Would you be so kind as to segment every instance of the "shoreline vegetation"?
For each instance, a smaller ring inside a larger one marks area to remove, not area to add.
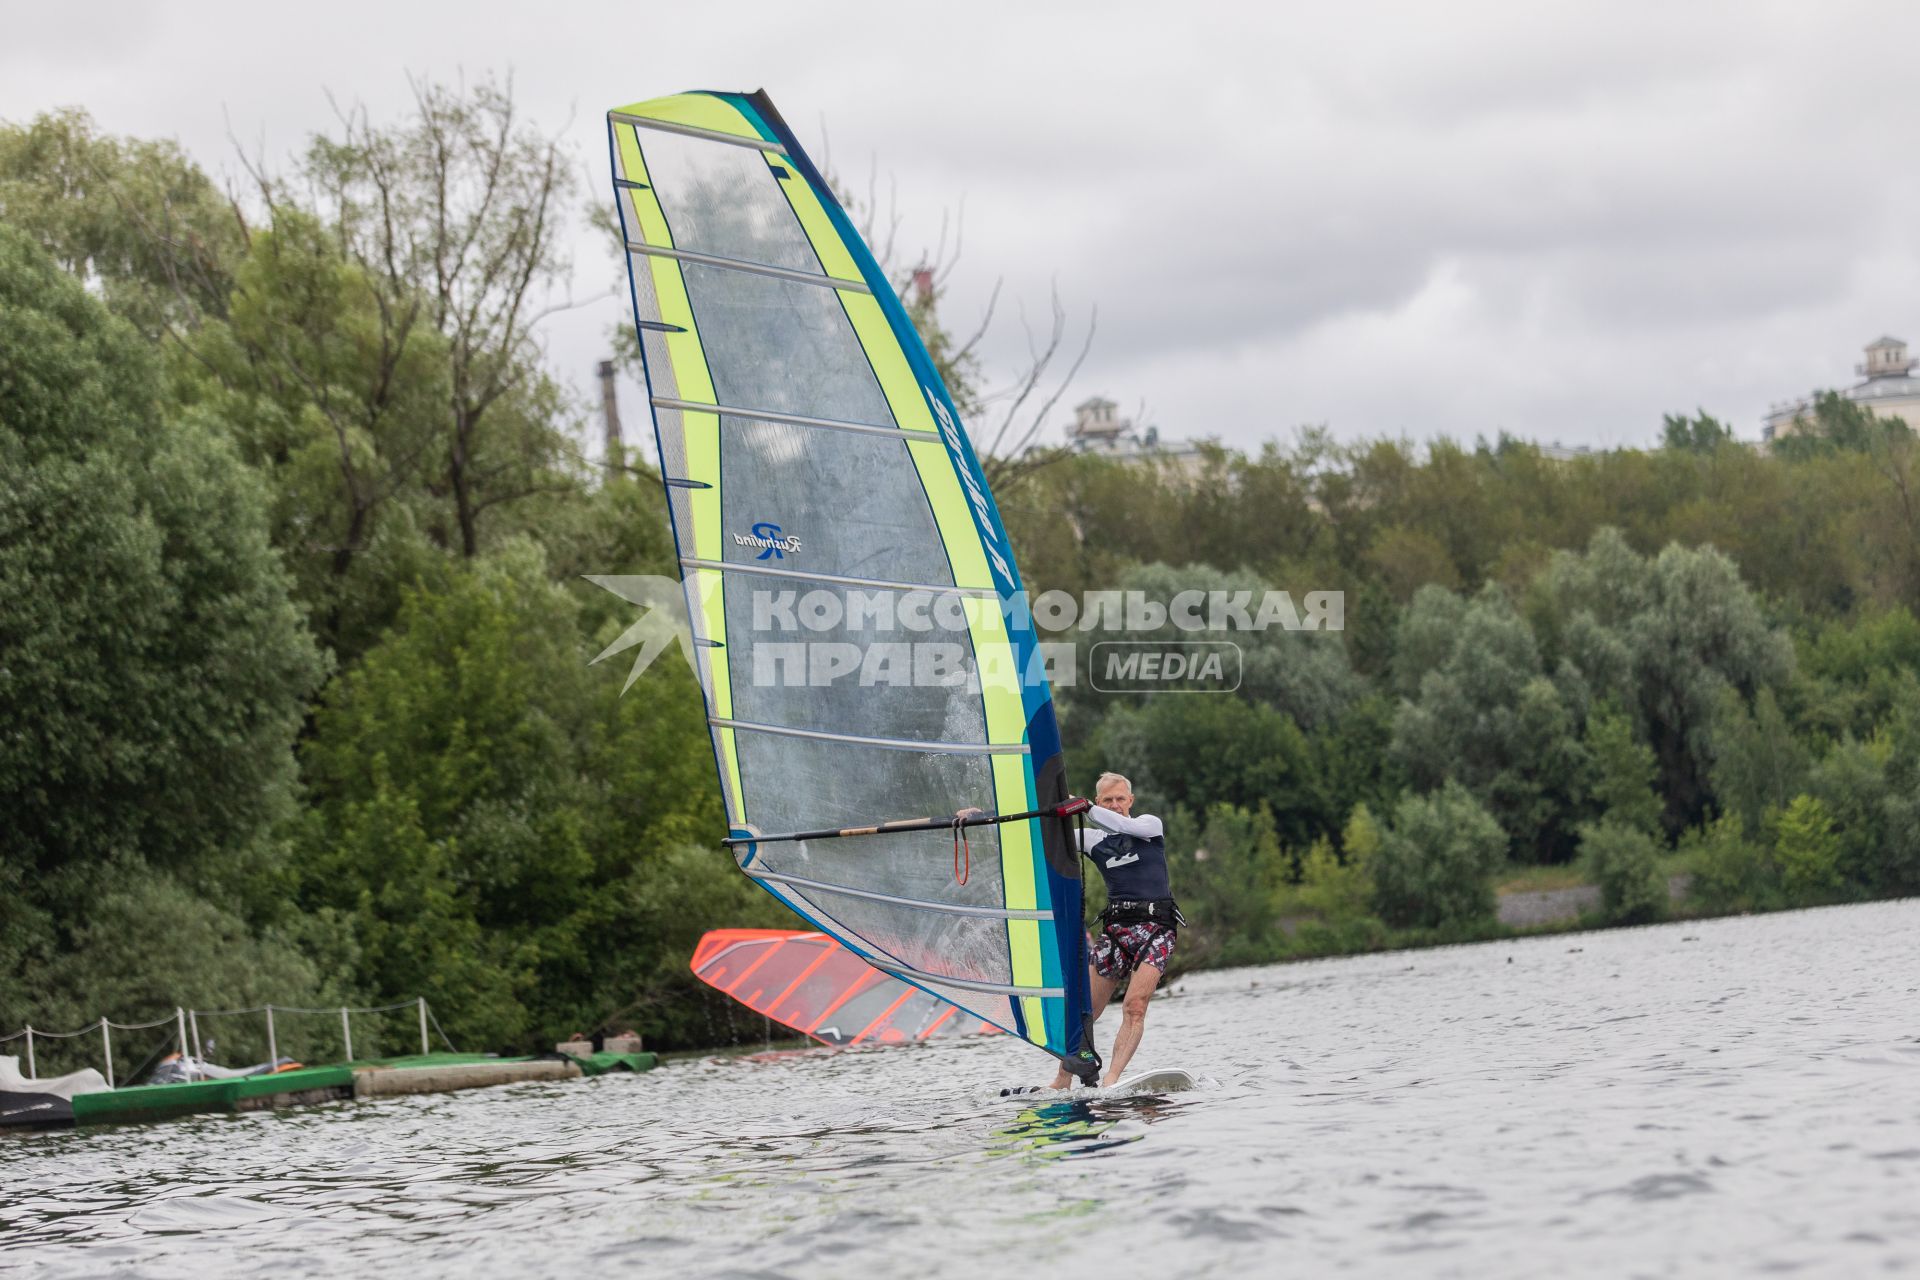
[[[77,109],[0,125],[0,858],[0,1026],[82,1026],[106,1010],[363,1005],[425,995],[456,1044],[485,1051],[536,1050],[580,1030],[635,1030],[663,1051],[760,1036],[686,970],[705,928],[792,924],[714,845],[723,825],[699,689],[672,647],[622,696],[623,664],[589,665],[634,623],[632,607],[585,576],[675,572],[659,477],[639,458],[587,459],[592,412],[544,362],[537,317],[564,289],[563,228],[596,212],[564,147],[523,120],[497,81],[419,86],[412,109],[390,121],[357,115],[233,193],[171,143],[106,135]],[[995,495],[1029,590],[1039,593],[1342,591],[1344,631],[1241,631],[1244,679],[1230,698],[1054,690],[1075,790],[1114,770],[1167,825],[1186,969],[1500,936],[1498,889],[1598,889],[1597,923],[1636,924],[1669,914],[1672,877],[1690,877],[1681,912],[1728,914],[1920,893],[1920,455],[1909,427],[1826,395],[1799,432],[1757,451],[1704,411],[1646,424],[1645,444],[1561,460],[1517,439],[1348,441],[1278,421],[1256,451],[1208,448],[1182,466],[1041,452],[999,469]],[[942,325],[937,289],[914,293],[913,313],[963,409],[983,404],[977,368]],[[256,1060],[266,1049],[237,1031],[223,1051]],[[1106,634],[1071,632],[1084,663]]]

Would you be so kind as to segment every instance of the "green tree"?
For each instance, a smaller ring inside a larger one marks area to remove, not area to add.
[[[1665,415],[1662,447],[1670,451],[1710,454],[1724,445],[1733,443],[1734,437],[1730,428],[1701,410],[1692,418],[1682,415]]]
[[[1367,553],[1367,560],[1380,574],[1387,588],[1397,600],[1408,601],[1425,591],[1455,592],[1462,587],[1461,578],[1449,552],[1436,536],[1424,530],[1395,526],[1380,531]]]
[[[1793,655],[1785,636],[1769,625],[1755,596],[1742,582],[1732,560],[1713,548],[1669,545],[1651,560],[1635,553],[1618,531],[1607,529],[1595,534],[1584,554],[1560,552],[1537,584],[1532,602],[1547,662],[1560,686],[1579,708],[1608,698],[1635,717],[1636,730],[1656,754],[1666,830],[1673,834],[1698,821],[1711,799],[1712,729],[1722,689],[1731,688],[1746,699],[1787,679]]]
[[[1772,453],[1788,462],[1800,462],[1844,452],[1869,453],[1884,448],[1890,439],[1909,439],[1912,433],[1902,419],[1878,417],[1868,408],[1837,392],[1827,391],[1815,397],[1810,419],[1803,419],[1799,430],[1776,437],[1772,443]]]
[[[1660,869],[1660,802],[1654,787],[1657,771],[1652,752],[1634,739],[1632,720],[1610,704],[1602,704],[1588,720],[1586,740],[1593,766],[1593,800],[1598,819],[1580,827],[1580,853],[1590,879],[1601,889],[1603,912],[1614,923],[1641,923],[1664,915],[1668,897],[1665,878]]]
[[[585,478],[567,435],[580,411],[545,369],[536,334],[562,286],[569,183],[560,149],[523,120],[506,88],[486,79],[467,89],[417,83],[412,114],[392,124],[348,112],[335,136],[313,138],[291,183],[255,170],[257,227],[175,145],[101,135],[83,112],[54,113],[23,127],[0,126],[0,215],[32,232],[61,262],[149,336],[169,338],[160,367],[170,399],[206,408],[209,429],[231,434],[244,459],[267,476],[274,536],[324,646],[350,661],[393,619],[403,585],[437,573],[445,552],[468,558],[553,520],[556,501],[580,492]]]
[[[1121,619],[1123,628],[1078,630],[1073,633],[1079,672],[1098,674],[1098,645],[1158,640],[1171,644],[1195,641],[1230,641],[1240,650],[1237,695],[1282,712],[1306,730],[1332,725],[1340,719],[1364,688],[1347,661],[1342,633],[1331,629],[1290,630],[1279,604],[1280,591],[1244,572],[1224,572],[1203,564],[1177,568],[1162,563],[1125,567],[1106,590],[1136,596],[1167,611],[1157,627],[1144,625],[1150,618]],[[1063,699],[1110,708],[1121,704],[1144,705],[1164,697],[1157,693],[1120,695],[1104,692],[1089,682],[1061,690]],[[1185,619],[1201,623],[1202,630],[1186,630],[1168,607],[1183,598],[1193,606]],[[1304,628],[1308,620],[1304,600],[1287,594],[1294,618]],[[1241,608],[1261,629],[1237,626],[1231,607]],[[1089,606],[1090,620],[1110,617],[1097,604]],[[1272,616],[1259,613],[1266,600],[1276,605]],[[1224,629],[1212,630],[1215,606]]]
[[[540,549],[523,541],[454,574],[444,588],[410,594],[392,631],[330,689],[304,756],[314,805],[303,839],[301,904],[334,909],[354,924],[362,985],[392,999],[426,993],[457,1041],[504,1047],[538,1045],[636,1003],[639,975],[660,973],[659,947],[690,943],[700,930],[754,916],[749,884],[715,853],[702,880],[671,853],[692,841],[711,842],[721,822],[698,690],[671,657],[620,698],[621,672],[587,666],[594,649],[581,631],[581,598],[551,581]],[[657,873],[683,920],[676,929],[642,933],[632,921],[656,917],[650,886]],[[648,1031],[659,1034],[682,1016],[673,998],[641,1000]],[[669,992],[683,1001],[692,988],[681,983]]]
[[[110,310],[133,323],[146,337],[185,340],[205,317],[224,315],[235,268],[247,252],[247,228],[237,207],[174,142],[115,138],[100,134],[86,111],[68,109],[40,115],[26,125],[0,124],[0,220],[27,234],[67,272],[98,291]]]
[[[1841,888],[1840,858],[1841,844],[1825,807],[1817,798],[1803,794],[1793,800],[1775,820],[1775,851],[1782,887],[1791,901],[1797,904],[1828,900]]]
[[[156,1012],[121,1001],[178,1002],[184,991],[164,992],[125,969],[135,954],[205,941],[222,953],[200,956],[203,976],[251,972],[284,980],[272,997],[287,1002],[314,994],[317,976],[286,944],[257,932],[283,914],[275,892],[284,868],[273,830],[293,809],[294,737],[322,667],[265,533],[265,499],[255,479],[201,420],[167,420],[156,395],[156,365],[135,329],[106,310],[17,229],[0,225],[0,569],[0,808],[7,816],[0,838],[0,959],[19,982],[0,984],[0,1023],[85,1021],[105,1013],[124,1019]],[[180,977],[183,963],[147,956],[146,970]]]
[[[1688,897],[1712,910],[1731,911],[1771,909],[1779,905],[1778,870],[1769,851],[1750,838],[1739,814],[1728,814],[1685,834],[1680,845],[1693,872]]]
[[[1713,762],[1711,777],[1715,794],[1722,810],[1738,814],[1747,830],[1761,830],[1768,812],[1785,806],[1806,784],[1811,762],[1808,748],[1795,736],[1771,690],[1763,689],[1755,696],[1751,712],[1733,689],[1725,688],[1718,697],[1712,735]]]
[[[1920,674],[1920,620],[1904,605],[1886,609],[1875,609],[1856,616],[1823,620],[1796,638],[1798,680],[1791,688],[1794,720],[1808,732],[1834,738],[1849,734],[1865,739],[1897,708],[1907,688]]]
[[[0,474],[0,599],[0,721],[14,728],[0,739],[0,797],[7,814],[8,855],[43,870],[105,864],[125,854],[178,870],[258,845],[291,801],[293,737],[322,668],[265,534],[261,487],[200,421],[164,422],[154,392],[154,365],[138,337],[11,228],[0,228]]]
[[[1222,803],[1209,807],[1198,839],[1186,853],[1179,842],[1170,842],[1170,874],[1188,924],[1180,934],[1183,963],[1199,966],[1260,962],[1277,954],[1276,898],[1288,873],[1271,816],[1264,808],[1249,809]]]
[[[1395,710],[1387,696],[1374,694],[1353,705],[1337,722],[1308,736],[1319,807],[1328,835],[1335,837],[1338,850],[1347,854],[1345,829],[1333,826],[1342,817],[1364,808],[1388,809],[1404,788],[1404,780],[1390,753]]]
[[[204,323],[195,337],[196,361],[180,381],[181,393],[225,427],[245,460],[263,476],[273,497],[273,535],[322,641],[347,661],[359,654],[394,617],[404,585],[441,574],[449,525],[444,499],[434,493],[440,421],[450,392],[444,341],[425,331],[395,343],[384,333],[383,300],[362,269],[342,255],[333,231],[311,215],[281,206],[237,271],[226,317]]]
[[[1887,838],[1873,878],[1875,891],[1890,896],[1912,896],[1920,892],[1920,788],[1909,781],[1905,791],[1888,795],[1882,802]]]
[[[1496,910],[1492,876],[1504,862],[1506,837],[1499,825],[1464,787],[1451,781],[1430,795],[1403,797],[1372,861],[1375,911],[1389,924],[1399,927],[1436,927],[1490,919]]]
[[[329,983],[307,950],[326,955],[333,947],[310,933],[332,922],[288,920],[257,930],[174,876],[137,866],[122,866],[88,903],[85,915],[72,930],[70,947],[36,957],[36,962],[18,974],[21,990],[17,999],[0,999],[0,1024],[15,1028],[28,1021],[42,1028],[73,1030],[103,1015],[122,1022],[150,1020],[176,1008],[231,1009],[271,1003],[299,1006],[358,1002],[351,988]],[[261,1061],[268,1055],[264,1026],[237,1020],[220,1025],[221,1062]],[[283,1053],[340,1052],[336,1019],[320,1040],[298,1039],[300,1022],[286,1019],[280,1026],[279,1047]],[[88,1043],[89,1058],[98,1049],[97,1042]]]
[[[1355,806],[1341,834],[1340,847],[1337,852],[1331,839],[1316,840],[1303,861],[1300,883],[1291,901],[1331,922],[1366,916],[1370,912],[1374,893],[1373,870],[1383,835],[1365,803]]]
[[[1423,678],[1447,664],[1457,650],[1469,606],[1467,599],[1444,587],[1430,584],[1422,587],[1415,593],[1396,630],[1391,670],[1391,684],[1394,692],[1405,699],[1419,696]],[[1521,660],[1529,666],[1534,664],[1522,652]]]
[[[1602,819],[1652,836],[1659,831],[1660,803],[1654,787],[1658,770],[1652,752],[1634,738],[1632,720],[1609,704],[1598,708],[1587,724],[1586,743],[1593,766],[1593,798]]]
[[[1889,825],[1889,801],[1894,798],[1888,777],[1894,746],[1890,734],[1879,734],[1863,743],[1849,737],[1834,745],[1806,775],[1806,792],[1821,805],[1829,819],[1838,844],[1836,870],[1843,881],[1860,893],[1899,893],[1899,876],[1893,875],[1896,838]]]
[[[1116,708],[1104,718],[1086,749],[1074,753],[1090,767],[1126,775],[1149,806],[1178,805],[1209,815],[1219,804],[1251,811],[1264,804],[1271,807],[1283,844],[1301,848],[1336,825],[1339,817],[1324,810],[1311,751],[1305,737],[1289,718],[1266,707],[1221,696],[1163,697],[1141,708]]]
[[[1665,912],[1668,897],[1666,879],[1659,866],[1660,846],[1651,828],[1620,819],[1610,818],[1581,827],[1581,854],[1589,879],[1601,889],[1603,913],[1610,922],[1623,924],[1642,923],[1660,918]]]
[[[557,136],[545,136],[522,117],[508,85],[486,77],[467,87],[415,81],[411,115],[394,125],[375,125],[364,110],[345,115],[339,135],[313,138],[301,174],[317,198],[317,211],[378,296],[378,351],[390,359],[422,339],[444,353],[446,388],[434,452],[435,486],[448,502],[447,545],[469,559],[483,550],[482,516],[567,483],[554,474],[563,443],[564,394],[543,368],[536,332],[568,273],[565,227],[572,196],[571,165]],[[289,204],[284,186],[268,182],[264,192],[275,205]]]
[[[1565,862],[1573,850],[1572,820],[1586,768],[1585,752],[1560,692],[1543,674],[1531,631],[1498,587],[1489,585],[1462,612],[1444,661],[1420,677],[1418,700],[1403,702],[1394,724],[1392,755],[1415,788],[1427,791],[1450,779],[1464,785],[1507,831],[1515,853],[1528,860]],[[1442,611],[1434,595],[1424,592],[1409,612],[1404,628],[1424,638],[1432,614]]]
[[[1912,895],[1920,892],[1920,679],[1908,678],[1902,682],[1902,692],[1880,731],[1885,741],[1885,767],[1883,775],[1886,793],[1879,803],[1886,837],[1872,863],[1874,871],[1864,878],[1874,892],[1887,895]],[[1835,806],[1846,831],[1848,806]]]

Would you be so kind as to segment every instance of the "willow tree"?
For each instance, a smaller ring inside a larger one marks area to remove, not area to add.
[[[1502,825],[1521,861],[1567,861],[1574,849],[1573,821],[1587,788],[1589,759],[1578,734],[1578,715],[1544,670],[1533,633],[1499,586],[1490,584],[1470,601],[1460,602],[1434,587],[1420,592],[1401,623],[1403,653],[1395,675],[1403,687],[1416,690],[1403,699],[1394,721],[1392,753],[1417,791],[1428,792],[1450,782],[1459,784]]]
[[[1549,669],[1582,714],[1597,701],[1610,700],[1634,718],[1637,736],[1656,752],[1666,831],[1671,835],[1702,820],[1710,802],[1716,716],[1725,689],[1750,705],[1762,689],[1781,684],[1792,670],[1793,654],[1786,637],[1769,623],[1760,603],[1729,557],[1712,547],[1670,544],[1654,557],[1640,556],[1615,529],[1602,529],[1583,553],[1559,552],[1535,584],[1533,611]]]

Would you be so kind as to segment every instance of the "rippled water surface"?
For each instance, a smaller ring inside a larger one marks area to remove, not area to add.
[[[1004,1039],[681,1063],[644,1075],[0,1139],[0,1270],[37,1274],[557,1273],[612,1266],[766,1275],[971,1275],[987,1264],[1048,1276],[1083,1271],[1181,1275],[1256,1264],[1264,1274],[1523,1275],[1865,1274],[1920,1265],[1920,903],[1915,901],[1195,975],[1154,1005],[1138,1066],[1186,1065],[1211,1078],[1205,1088],[1164,1098],[1022,1103],[997,1097],[999,1085],[1043,1079],[1049,1060]]]

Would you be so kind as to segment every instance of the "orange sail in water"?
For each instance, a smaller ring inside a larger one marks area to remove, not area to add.
[[[697,977],[756,1012],[831,1046],[905,1042],[939,1036],[991,1033],[997,1030],[959,1007],[878,970],[825,933],[761,929],[721,929],[707,932],[697,945],[690,967]]]

